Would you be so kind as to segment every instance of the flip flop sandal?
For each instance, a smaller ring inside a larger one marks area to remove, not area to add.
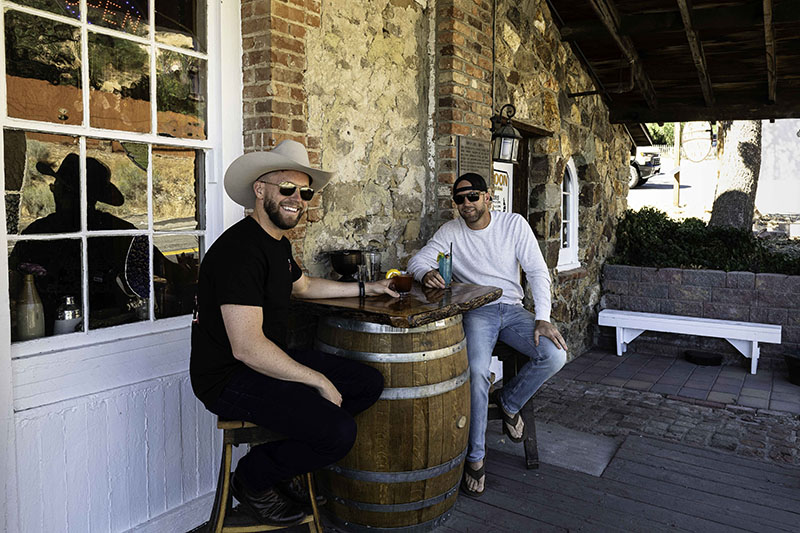
[[[465,463],[464,468],[464,473],[461,484],[461,491],[466,495],[473,498],[477,498],[483,495],[485,491],[485,482],[484,485],[484,490],[478,491],[470,489],[467,484],[466,479],[468,477],[475,481],[479,481],[485,477],[485,460],[484,463],[479,469],[475,470],[471,468]]]
[[[512,418],[508,416],[502,406],[502,404],[499,399],[500,389],[497,389],[492,392],[490,399],[492,403],[496,404],[499,409],[502,419],[502,426],[503,432],[512,442],[517,443],[524,441],[526,437],[524,423],[523,426],[521,438],[512,436],[510,428],[515,428],[520,420],[520,413],[515,414]]]

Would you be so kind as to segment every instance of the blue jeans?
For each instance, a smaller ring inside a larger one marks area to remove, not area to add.
[[[518,413],[543,383],[561,369],[566,361],[566,352],[556,347],[550,339],[540,335],[538,347],[534,345],[535,317],[522,306],[501,303],[481,307],[464,314],[463,323],[466,335],[471,381],[471,419],[467,462],[477,462],[485,457],[485,436],[487,425],[488,393],[490,386],[490,366],[493,350],[498,339],[530,358],[513,379],[504,382],[500,398],[503,408],[510,413]]]

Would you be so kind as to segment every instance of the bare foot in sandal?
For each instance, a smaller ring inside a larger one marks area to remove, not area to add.
[[[524,434],[524,423],[521,416],[517,418],[516,425],[513,426],[504,422],[510,437],[514,439],[521,439]],[[500,409],[501,408],[508,418],[513,419],[514,416],[507,412],[500,405]]]
[[[485,471],[483,468],[485,459],[481,459],[480,461],[472,463],[473,462],[466,462],[464,468],[465,472],[464,479],[462,483],[462,487],[468,495],[475,497],[480,495],[484,492],[485,486]]]
[[[519,412],[512,415],[504,408],[500,398],[501,389],[495,389],[490,396],[490,402],[495,404],[500,408],[502,415],[503,432],[514,442],[520,442],[524,439],[525,433],[524,422]]]

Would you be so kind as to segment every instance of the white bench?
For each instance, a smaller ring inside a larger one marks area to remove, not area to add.
[[[654,331],[703,336],[707,337],[724,338],[746,357],[751,359],[751,374],[756,374],[759,355],[759,342],[781,343],[781,326],[766,324],[649,313],[606,309],[599,312],[598,321],[600,326],[616,327],[616,343],[617,355],[621,356],[627,349],[627,345],[644,331]]]

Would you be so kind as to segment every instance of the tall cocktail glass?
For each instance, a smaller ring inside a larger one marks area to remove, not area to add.
[[[440,256],[438,260],[438,270],[445,283],[445,287],[448,288],[450,287],[452,279],[452,256],[449,254],[445,254]]]

